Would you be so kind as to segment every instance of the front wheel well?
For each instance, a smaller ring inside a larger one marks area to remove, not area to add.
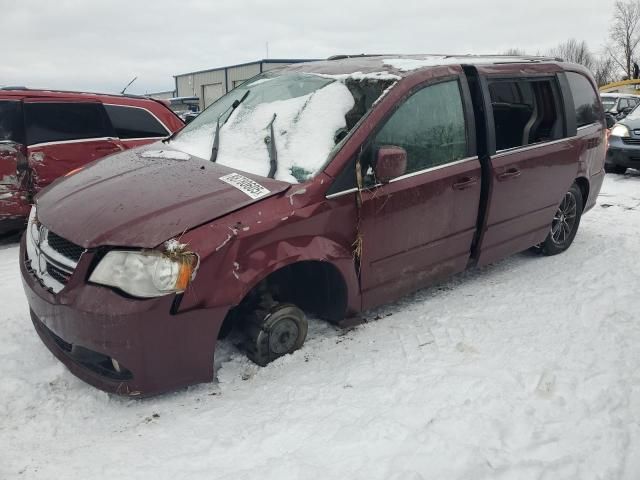
[[[589,195],[589,183],[587,179],[583,177],[578,177],[575,181],[579,188],[580,189],[583,201],[583,209],[585,205],[586,206]]]
[[[335,323],[343,319],[346,311],[348,295],[346,282],[336,267],[327,261],[301,261],[283,267],[271,273],[251,289],[240,303],[229,311],[220,330],[220,337],[226,336],[241,319],[252,314],[257,308],[264,308],[265,304],[295,304],[307,314]]]

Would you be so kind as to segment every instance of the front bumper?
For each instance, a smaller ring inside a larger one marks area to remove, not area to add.
[[[81,257],[76,270],[64,289],[56,295],[46,290],[31,272],[25,259],[25,235],[20,246],[22,280],[36,331],[50,351],[77,376],[88,383],[105,391],[129,396],[152,395],[213,379],[213,356],[219,329],[229,308],[201,309],[171,314],[174,295],[146,300],[127,298],[107,288],[84,283],[94,256],[90,251]],[[111,359],[115,359],[120,367],[120,372],[114,368]]]
[[[632,138],[627,140],[627,144],[619,137],[611,136],[608,150],[605,161],[606,165],[640,169],[640,139]]]

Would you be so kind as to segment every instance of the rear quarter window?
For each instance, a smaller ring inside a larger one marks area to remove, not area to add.
[[[20,101],[8,101],[0,100],[0,141],[10,141],[22,144],[24,144],[24,127],[22,115],[22,105]]]
[[[601,103],[598,95],[589,80],[581,74],[573,72],[566,72],[567,78],[571,90],[575,108],[576,122],[578,128],[595,123],[600,121],[601,117]]]
[[[114,136],[112,128],[104,111],[102,104],[98,103],[77,103],[33,102],[35,103],[24,103],[27,143],[31,145],[48,142],[55,142],[110,137]]]
[[[132,139],[143,138],[164,137],[170,133],[149,111],[143,108],[114,105],[105,105],[105,108],[118,137],[122,139]]]

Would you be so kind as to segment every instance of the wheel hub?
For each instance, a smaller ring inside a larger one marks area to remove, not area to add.
[[[290,318],[283,318],[274,325],[269,335],[269,349],[274,353],[280,355],[290,352],[295,346],[299,333],[298,327],[295,321]]]

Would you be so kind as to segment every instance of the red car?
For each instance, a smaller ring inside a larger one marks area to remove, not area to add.
[[[53,185],[39,195],[20,248],[22,276],[34,326],[44,343],[73,373],[99,388],[125,395],[149,395],[212,379],[216,340],[235,328],[244,336],[244,350],[260,366],[301,347],[307,335],[307,315],[342,324],[355,321],[362,312],[474,266],[484,265],[532,247],[549,256],[566,251],[577,233],[582,214],[593,207],[604,177],[605,131],[603,111],[592,75],[583,67],[545,58],[408,56],[362,56],[288,66],[261,74],[225,95],[173,137],[162,142],[109,157]]]
[[[166,137],[185,125],[164,103],[146,97],[22,89],[0,89],[0,234],[23,228],[30,209],[34,194],[59,177],[96,159]]]

